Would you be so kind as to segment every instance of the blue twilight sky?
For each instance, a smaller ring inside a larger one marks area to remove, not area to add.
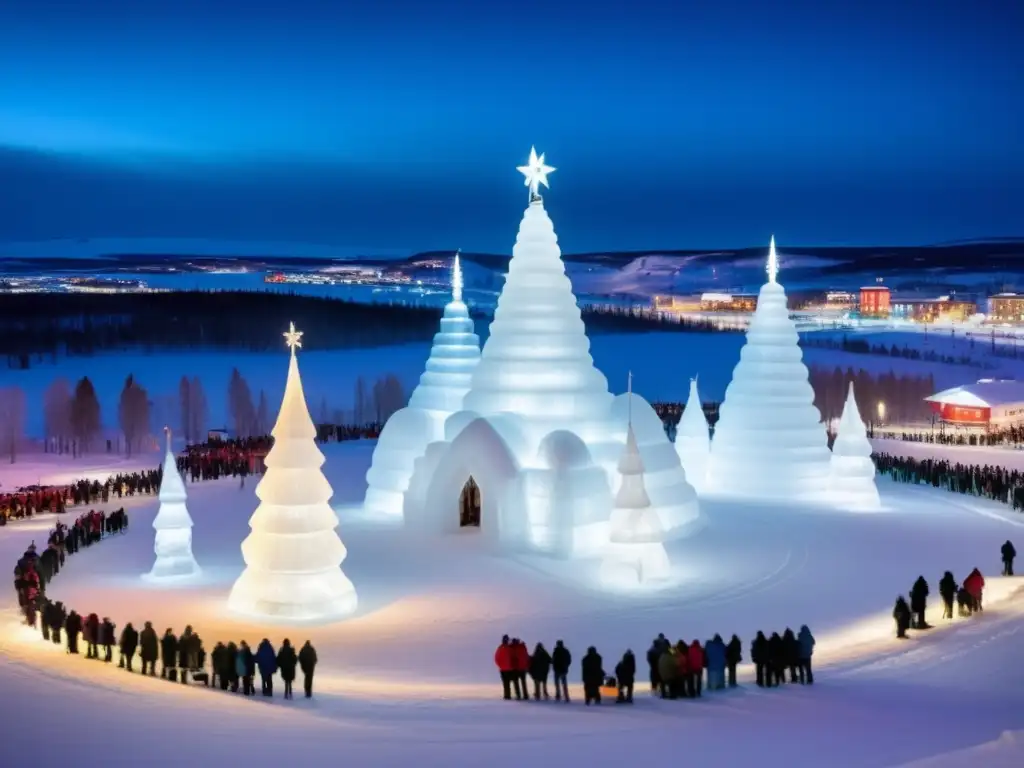
[[[93,237],[181,237],[318,242],[356,248],[510,250],[526,196],[516,169],[534,143],[558,169],[546,199],[565,250],[761,245],[772,231],[789,244],[922,243],[1024,232],[1024,4],[1016,0],[597,0],[571,3],[564,0],[175,0],[1,0],[0,13],[0,241]]]

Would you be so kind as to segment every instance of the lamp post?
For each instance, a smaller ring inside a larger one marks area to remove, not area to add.
[[[883,424],[885,420],[886,408],[884,401],[879,401],[877,405],[877,412],[879,425]]]

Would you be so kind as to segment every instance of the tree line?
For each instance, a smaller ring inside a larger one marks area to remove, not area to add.
[[[897,345],[871,344],[866,339],[849,338],[845,335],[839,340],[830,337],[811,338],[805,333],[801,339],[801,346],[833,349],[856,354],[865,354],[955,365],[964,365],[978,367],[987,367],[969,355],[955,355],[943,354],[933,350],[922,350],[906,346],[898,347]]]
[[[904,423],[929,420],[932,412],[924,399],[936,392],[934,378],[931,374],[923,375],[911,375],[897,374],[891,371],[876,375],[862,368],[855,371],[851,368],[843,369],[838,366],[832,369],[811,365],[809,369],[810,380],[815,396],[814,402],[826,422],[840,417],[847,397],[850,382],[854,383],[855,397],[862,419],[867,423]]]

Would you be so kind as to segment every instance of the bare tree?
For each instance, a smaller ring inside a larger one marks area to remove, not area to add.
[[[180,421],[182,434],[187,444],[191,444],[195,442],[193,432],[193,420],[192,409],[193,403],[191,391],[191,384],[188,376],[182,376],[179,385]]]
[[[101,428],[101,415],[100,406],[93,386],[88,377],[84,377],[76,384],[73,398],[71,399],[70,417],[71,432],[77,445],[77,454],[86,451]]]
[[[72,435],[71,424],[71,393],[69,381],[62,377],[55,378],[46,390],[43,397],[44,419],[44,436],[46,440],[47,450],[54,448],[58,454],[63,454]]]
[[[251,391],[246,381],[235,367],[232,373],[228,389],[228,405],[235,437],[248,437],[252,435],[256,415],[252,399]]]
[[[124,435],[127,455],[131,456],[132,450],[147,433],[149,426],[149,404],[147,392],[135,381],[133,375],[128,375],[120,399],[118,412],[121,429]]]
[[[361,426],[367,424],[372,420],[371,409],[366,384],[362,376],[359,376],[356,381],[355,388],[353,415],[355,424]]]
[[[8,387],[0,390],[0,443],[9,457],[12,464],[16,462],[19,447],[24,435],[25,411],[25,393],[20,387]]]
[[[206,397],[200,379],[194,376],[191,381],[190,392],[190,411],[192,419],[190,429],[193,439],[197,442],[203,442],[207,429],[207,418],[208,412]]]
[[[265,392],[261,388],[256,417],[256,433],[261,436],[268,434],[270,430],[268,422],[268,405]]]

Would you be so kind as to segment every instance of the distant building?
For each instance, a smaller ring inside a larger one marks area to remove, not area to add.
[[[990,428],[996,429],[1024,423],[1024,382],[1014,380],[982,379],[975,383],[960,386],[940,392],[925,399],[941,421],[957,425]]]
[[[757,305],[757,294],[736,294],[714,293],[703,293],[700,298],[700,310],[707,312],[755,312]]]
[[[701,302],[699,297],[692,296],[657,295],[653,297],[652,307],[655,311],[670,312],[699,312],[701,308]]]
[[[891,294],[889,287],[876,285],[861,288],[859,298],[859,313],[861,317],[872,318],[888,318],[890,314]]]
[[[855,309],[858,304],[858,298],[854,293],[843,291],[827,291],[825,299],[825,307],[838,310],[848,310]]]
[[[1024,296],[1013,293],[1001,293],[990,297],[988,301],[988,318],[989,322],[1019,324],[1024,322]]]
[[[946,296],[932,299],[891,299],[890,316],[920,323],[949,322],[964,322],[977,312],[977,305],[971,301],[958,300]]]

